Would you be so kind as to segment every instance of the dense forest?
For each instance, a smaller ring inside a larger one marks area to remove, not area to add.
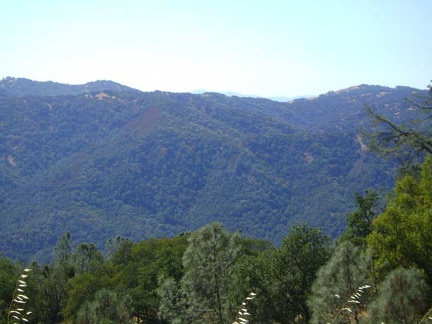
[[[406,98],[426,92],[406,87],[391,88],[363,85],[325,94],[312,98],[283,103],[261,98],[230,97],[214,93],[195,95],[189,93],[141,92],[110,81],[98,81],[76,86],[6,77],[0,83],[0,197],[2,226],[0,230],[0,250],[5,256],[22,260],[50,261],[54,256],[52,252],[58,238],[68,231],[78,242],[92,242],[101,250],[108,238],[120,235],[133,241],[176,236],[183,232],[193,231],[213,221],[220,222],[231,231],[241,231],[244,236],[268,240],[279,246],[291,227],[299,223],[322,228],[325,234],[336,239],[346,228],[345,215],[354,209],[354,195],[368,189],[388,191],[394,184],[394,177],[399,165],[396,159],[385,159],[369,151],[360,129],[371,125],[364,108],[367,103],[392,120],[401,122],[415,118],[419,112]]]
[[[277,245],[267,239],[251,237],[250,233],[226,227],[221,223],[209,221],[198,229],[186,231],[162,238],[153,237],[135,241],[123,236],[113,236],[105,241],[103,250],[90,237],[86,240],[76,240],[72,232],[66,231],[57,237],[51,262],[35,260],[25,265],[3,256],[0,260],[0,321],[7,323],[11,321],[38,323],[333,323],[426,323],[432,321],[432,246],[432,189],[432,136],[429,125],[432,94],[432,88],[428,93],[419,93],[408,100],[410,111],[417,110],[417,117],[426,112],[422,119],[391,119],[377,108],[367,107],[370,123],[366,131],[357,136],[365,136],[363,144],[375,149],[373,155],[400,159],[404,162],[396,174],[394,187],[387,195],[371,188],[352,196],[354,208],[343,216],[346,226],[335,239],[323,229],[308,224],[308,219],[290,226]],[[54,160],[58,177],[51,173],[51,167],[34,166],[34,174],[41,174],[31,182],[39,191],[46,186],[47,194],[52,186],[60,190],[78,182],[75,178],[92,175],[81,171],[99,162],[75,164],[76,160],[62,160],[61,155],[68,156],[67,150],[74,152],[77,147],[72,145],[58,156],[39,157],[41,161]],[[171,126],[172,116],[161,112],[150,119],[146,110],[146,117],[128,123],[127,130],[152,132],[155,118]],[[31,167],[23,162],[23,170],[12,169],[2,180],[10,189],[27,186],[21,182]],[[274,123],[276,129],[283,118],[266,120],[263,114],[252,127],[239,122],[234,129],[246,128],[237,137],[245,141],[244,133],[251,127],[259,128]],[[231,173],[239,180],[243,174],[259,176],[244,165],[236,165]],[[319,126],[309,119],[310,134],[323,134],[324,129],[331,130],[330,123]],[[105,147],[94,147],[92,153],[78,149],[77,153],[100,157],[96,152],[112,153]],[[15,144],[16,160],[20,161],[19,146],[30,145],[22,135]],[[78,171],[64,175],[64,165],[74,166]],[[134,143],[131,132],[121,135],[115,132],[119,136],[130,136],[122,144]],[[299,126],[290,128],[292,134],[302,133]],[[29,132],[35,125],[32,118],[28,118]],[[7,192],[3,192],[4,202],[10,204]],[[93,136],[115,140],[108,134]],[[395,164],[390,161],[385,166],[395,169]],[[32,102],[42,99],[23,97]],[[17,101],[16,97],[5,96],[8,100]],[[174,148],[165,147],[164,155]],[[14,157],[9,159],[8,164],[16,163]],[[63,203],[57,195],[58,207]],[[170,94],[157,93],[162,96],[174,96]],[[227,120],[219,128],[227,127]],[[27,219],[22,219],[23,229]],[[337,95],[330,93],[325,98]],[[288,113],[282,110],[279,116]],[[359,148],[360,154],[367,154]]]
[[[6,323],[7,316],[15,316],[15,320],[36,323],[268,323],[425,323],[432,322],[429,308],[432,291],[431,247],[432,235],[431,209],[432,159],[428,157],[419,171],[412,171],[399,179],[391,198],[384,209],[378,194],[372,190],[356,197],[356,210],[347,215],[348,228],[337,241],[332,240],[319,229],[303,225],[294,225],[279,247],[274,247],[269,241],[245,238],[238,232],[227,231],[220,223],[210,223],[195,231],[173,237],[133,242],[118,236],[107,241],[105,251],[101,251],[92,243],[74,243],[70,233],[65,233],[59,240],[54,250],[56,258],[49,264],[31,263],[26,269],[6,258],[0,258],[0,318]]]

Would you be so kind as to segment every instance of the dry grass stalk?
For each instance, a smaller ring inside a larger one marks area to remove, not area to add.
[[[249,323],[249,320],[245,318],[250,315],[248,312],[247,308],[246,308],[248,300],[251,300],[255,298],[256,294],[256,293],[251,292],[245,299],[242,303],[240,309],[238,310],[236,318],[233,324],[245,324]]]
[[[28,317],[31,313],[30,311],[26,311],[27,302],[29,297],[25,295],[25,288],[27,285],[25,280],[28,276],[28,273],[31,272],[31,269],[25,268],[23,272],[19,277],[17,281],[13,295],[13,298],[9,307],[8,314],[8,319],[7,323],[25,323],[29,322]]]
[[[369,289],[371,287],[368,285],[364,285],[360,287],[359,287],[341,307],[336,314],[331,323],[336,323],[337,318],[343,313],[347,314],[349,317],[353,312],[352,308],[351,310],[351,305],[357,305],[361,304],[361,297],[365,289]],[[335,297],[340,298],[337,294]]]
[[[427,321],[432,321],[432,308],[430,308],[425,314],[419,322],[419,324],[429,322]]]

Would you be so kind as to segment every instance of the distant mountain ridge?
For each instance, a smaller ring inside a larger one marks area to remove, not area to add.
[[[261,98],[268,99],[279,102],[286,102],[291,101],[297,99],[315,97],[312,95],[304,95],[291,97],[281,96],[268,96],[264,97],[255,95],[248,95],[230,91],[225,91],[227,92],[221,92],[221,94],[228,96],[234,96],[248,98]],[[193,94],[199,94],[209,93],[213,92],[211,91],[200,89],[196,90],[190,92]]]
[[[240,230],[246,235],[268,239],[278,244],[292,225],[301,222],[320,227],[334,237],[344,230],[346,213],[353,209],[353,194],[369,188],[391,188],[397,163],[385,160],[369,152],[359,130],[371,122],[365,117],[364,104],[372,105],[382,113],[396,120],[412,119],[418,113],[405,99],[422,90],[405,87],[392,88],[363,85],[346,90],[324,94],[312,99],[300,99],[285,103],[259,98],[230,97],[215,93],[194,94],[162,92],[141,92],[106,80],[77,86],[9,78],[0,83],[4,96],[0,96],[0,216],[2,223],[0,230],[0,252],[8,256],[27,258],[48,258],[59,236],[68,230],[76,241],[96,242],[101,247],[108,238],[121,235],[134,240],[175,235],[181,232],[194,230],[211,221],[222,221],[229,229]]]
[[[2,90],[6,93],[17,96],[47,96],[70,95],[100,91],[140,91],[111,81],[100,80],[80,85],[72,85],[48,81],[43,82],[30,80],[25,78],[19,78],[7,77],[0,80],[0,90]]]

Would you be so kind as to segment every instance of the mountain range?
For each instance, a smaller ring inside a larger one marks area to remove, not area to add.
[[[305,98],[311,98],[315,96],[311,95],[307,95],[291,97],[281,96],[273,96],[265,97],[254,95],[249,95],[236,92],[228,91],[226,92],[219,92],[222,94],[228,96],[232,96],[248,98],[263,98],[273,100],[271,101],[286,102],[291,101],[296,99]],[[205,90],[201,89],[198,89],[190,92],[193,94],[202,94],[207,93],[212,91]]]
[[[160,91],[144,92],[110,81],[97,81],[78,86],[9,77],[0,81],[0,201],[1,207],[0,250],[2,254],[18,259],[49,259],[59,236],[68,231],[77,242],[92,242],[102,247],[107,239],[120,235],[134,240],[175,235],[196,229],[212,221],[219,221],[232,230],[239,230],[245,235],[269,240],[278,245],[295,223],[303,223],[322,228],[329,236],[336,237],[345,229],[345,215],[354,209],[354,194],[371,188],[389,190],[393,185],[398,162],[384,159],[369,151],[360,129],[371,126],[364,108],[366,103],[391,119],[402,121],[415,118],[419,112],[405,99],[427,91],[404,87],[391,88],[373,85],[361,85],[308,98],[279,102],[261,98],[246,98],[215,93],[173,93]]]

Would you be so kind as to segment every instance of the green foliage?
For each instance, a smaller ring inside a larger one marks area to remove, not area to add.
[[[413,169],[399,177],[393,199],[377,218],[378,198],[373,186],[390,186],[395,164],[370,155],[361,135],[353,126],[364,122],[363,100],[374,99],[381,111],[397,117],[402,124],[419,113],[400,99],[414,90],[409,88],[392,89],[364,86],[285,104],[260,99],[230,98],[216,94],[203,95],[131,92],[103,82],[74,90],[74,95],[45,97],[40,95],[72,90],[55,84],[35,84],[21,81],[35,97],[22,97],[14,88],[0,94],[0,197],[3,226],[0,230],[0,249],[9,255],[16,253],[23,259],[40,250],[37,260],[52,261],[44,267],[35,262],[26,289],[34,323],[76,322],[81,323],[127,323],[132,319],[148,323],[221,323],[233,321],[238,314],[238,306],[251,291],[258,295],[247,304],[248,320],[263,323],[310,322],[359,322],[371,318],[391,322],[401,318],[407,322],[424,312],[424,293],[432,287],[431,233],[432,161],[426,158],[420,175]],[[0,304],[3,317],[19,267],[0,257]],[[332,257],[327,233],[337,237],[343,227],[343,215],[354,206],[349,197],[370,187],[365,196],[355,195],[357,210],[347,215],[348,227]],[[222,221],[227,227],[261,239],[242,239],[238,231],[230,232],[219,223],[211,223],[192,233],[175,235],[207,224],[211,220]],[[106,242],[106,259],[98,249]],[[105,93],[86,93],[92,87]],[[370,283],[374,285],[369,294],[364,286]],[[371,298],[370,311],[363,306]],[[80,242],[93,242],[74,244],[72,236]],[[409,269],[395,270],[401,264]],[[66,230],[53,250],[55,241]],[[295,225],[300,221],[310,225]],[[293,228],[285,238],[287,228]]]
[[[220,221],[232,230],[280,244],[288,228],[302,221],[322,229],[332,237],[337,237],[344,229],[344,215],[353,208],[352,195],[374,186],[391,187],[395,164],[371,155],[365,147],[357,127],[364,122],[363,102],[372,100],[404,119],[412,113],[402,99],[414,89],[361,86],[357,89],[323,95],[313,100],[300,100],[289,103],[279,103],[261,99],[230,97],[214,94],[201,95],[130,91],[110,82],[101,82],[71,89],[51,83],[38,84],[23,80],[4,80],[8,95],[0,97],[0,201],[2,205],[0,216],[4,221],[0,234],[0,248],[7,256],[29,259],[38,251],[37,261],[49,262],[54,257],[51,253],[58,237],[67,231],[79,242],[91,242],[101,249],[107,237],[119,235],[136,241],[154,237],[169,237],[201,227],[211,221]],[[21,97],[26,90],[35,96]]]
[[[33,297],[30,301],[30,305],[33,312],[32,318],[37,322],[48,323],[56,323],[62,321],[64,317],[63,311],[68,301],[67,290],[66,286],[69,280],[75,276],[75,269],[73,264],[72,241],[71,235],[67,231],[59,240],[54,249],[56,260],[49,265],[41,266],[35,262],[31,266],[33,270],[32,276],[29,279],[29,290],[28,294]]]
[[[420,180],[415,179],[409,175],[398,181],[396,185],[395,196],[383,213],[377,217],[373,223],[374,230],[368,237],[368,245],[373,248],[377,256],[377,270],[379,275],[383,277],[388,273],[399,265],[407,267],[414,265],[425,271],[428,282],[432,283],[432,256],[430,252],[432,248],[432,222],[430,210],[432,206],[432,160],[429,156],[425,161],[422,167],[422,174]]]
[[[195,318],[197,314],[190,313],[187,309],[187,303],[182,294],[180,284],[173,278],[169,278],[161,277],[159,281],[158,294],[160,299],[159,310],[158,314],[162,319],[169,320],[169,323],[177,324],[186,323],[191,323]]]
[[[99,289],[108,288],[112,285],[110,282],[110,272],[101,253],[94,244],[80,243],[76,248],[74,253],[70,255],[71,262],[71,266],[73,270],[73,276],[68,279],[65,285],[65,289],[67,297],[67,301],[63,313],[65,318],[75,320],[78,312],[84,303],[92,298]]]
[[[344,309],[347,301],[357,292],[358,288],[367,285],[369,281],[368,276],[368,263],[365,256],[360,251],[360,249],[349,242],[344,242],[339,245],[330,259],[327,264],[320,268],[318,272],[317,277],[312,287],[312,291],[308,301],[309,306],[312,312],[312,318],[311,323],[326,323],[332,321],[335,323],[348,323],[352,317],[357,323],[362,309],[362,304],[353,304],[351,312],[345,311],[341,314],[341,309]],[[363,305],[365,300],[363,298]]]
[[[228,295],[232,270],[235,262],[239,256],[241,249],[241,236],[237,233],[230,233],[226,230],[218,223],[212,223],[191,234],[188,240],[189,245],[183,256],[184,275],[181,280],[181,295],[183,299],[184,311],[177,314],[176,317],[183,318],[183,322],[189,317],[193,318],[192,322],[197,323],[207,322],[216,323],[225,323],[232,315],[232,306],[228,302],[229,300]],[[160,299],[163,306],[159,309],[162,311],[172,305],[180,305],[180,303],[170,300]],[[179,293],[169,292],[166,289],[161,292],[161,297],[176,297]],[[169,311],[161,315],[170,320],[174,319],[167,317],[171,315],[174,311]],[[171,280],[164,288],[175,289]],[[183,315],[187,313],[187,317]]]
[[[384,116],[367,105],[367,112],[374,121],[374,127],[373,131],[366,133],[370,143],[371,149],[383,155],[397,155],[404,161],[402,162],[409,164],[417,161],[417,158],[425,153],[432,154],[432,137],[430,121],[430,113],[432,106],[432,87],[428,86],[429,90],[427,94],[416,93],[412,98],[407,101],[411,104],[410,110],[419,110],[423,116],[405,122]]]
[[[380,210],[379,207],[379,198],[376,191],[366,191],[364,197],[357,193],[355,195],[355,202],[357,210],[347,215],[347,228],[339,240],[344,241],[349,241],[358,246],[366,247],[366,238],[372,231],[372,221],[378,214]]]
[[[72,253],[71,238],[71,234],[68,232],[62,236],[57,244],[54,249],[56,256],[56,261],[59,265],[59,266],[63,267],[65,271],[71,271],[67,268],[71,265],[72,261],[71,257]]]
[[[122,291],[127,291],[131,298],[131,304],[133,307],[133,315],[138,319],[148,322],[158,322],[159,297],[158,296],[158,278],[163,277],[169,277],[179,281],[183,275],[183,271],[182,258],[187,246],[187,235],[175,237],[171,239],[150,239],[133,245],[131,250],[129,262],[119,269],[116,276],[116,280],[120,280],[118,286],[122,287]]]
[[[380,286],[379,290],[380,294],[368,307],[368,321],[375,323],[418,323],[426,310],[427,302],[427,292],[428,288],[421,272],[415,268],[408,269],[400,267],[388,274]]]
[[[318,229],[308,227],[305,225],[297,225],[292,228],[288,236],[284,239],[276,260],[275,269],[276,286],[279,291],[278,296],[273,302],[279,305],[279,309],[285,309],[284,314],[279,318],[274,318],[280,322],[286,322],[293,321],[297,318],[301,318],[308,323],[310,319],[310,311],[306,301],[310,293],[312,285],[315,280],[318,271],[327,261],[330,255],[329,244],[329,238]]]
[[[229,291],[230,295],[230,303],[233,305],[239,304],[243,299],[245,295],[247,295],[252,291],[257,294],[254,300],[248,303],[248,309],[250,314],[252,314],[251,322],[264,323],[273,323],[273,318],[284,312],[285,308],[279,309],[279,303],[273,303],[278,300],[278,292],[281,292],[276,285],[273,268],[276,261],[277,250],[273,248],[265,250],[256,255],[242,255],[234,266],[230,282],[231,286]]]
[[[320,323],[327,322],[338,323],[379,321],[408,323],[419,320],[424,313],[430,287],[424,279],[424,272],[414,268],[391,271],[381,283],[374,275],[377,263],[366,254],[363,246],[357,246],[349,241],[340,243],[330,258],[329,238],[321,230],[302,225],[294,226],[279,248],[274,248],[269,242],[251,239],[242,239],[237,232],[229,232],[217,223],[212,223],[194,232],[169,239],[151,239],[136,243],[126,240],[119,240],[109,258],[105,259],[92,244],[80,243],[73,251],[71,237],[68,233],[61,237],[55,250],[57,258],[49,265],[41,267],[36,262],[32,264],[33,271],[25,291],[30,297],[31,321],[38,323],[64,322],[79,323],[129,323],[132,319],[152,323],[227,323],[239,319],[238,306],[243,305],[241,312],[250,322],[267,323],[305,322]],[[12,286],[16,275],[13,264],[6,260],[0,264],[9,276]],[[244,297],[251,292],[258,294],[244,306]],[[0,293],[7,291],[7,287],[0,286]],[[371,281],[374,286],[369,293],[368,285]],[[369,307],[364,307],[370,300]]]
[[[243,255],[235,264],[232,275],[230,292],[232,303],[240,303],[242,297],[252,291],[258,294],[253,302],[248,306],[253,320],[260,323],[283,323],[301,319],[306,322],[310,319],[310,312],[306,301],[319,268],[325,263],[330,255],[329,238],[318,229],[311,228],[305,225],[297,225],[291,229],[290,234],[284,239],[280,249],[270,248],[262,251],[256,255]]]
[[[80,324],[114,324],[118,323],[121,324],[132,323],[130,319],[131,311],[131,299],[127,296],[120,297],[115,293],[106,289],[101,289],[96,293],[95,298],[92,302],[85,303],[78,313],[76,322]]]
[[[94,244],[81,243],[77,247],[73,255],[72,254],[73,263],[76,275],[81,274],[89,272],[95,272],[99,268],[100,268],[103,262],[103,256],[101,252],[97,248]]]
[[[31,297],[29,301],[29,308],[33,311],[32,320],[36,323],[51,323],[61,320],[58,316],[61,309],[59,295],[56,290],[60,289],[64,292],[63,287],[59,286],[54,278],[54,269],[47,265],[42,267],[36,263],[32,263],[31,267],[33,270],[32,275],[28,279],[28,285],[27,294]]]
[[[13,294],[16,282],[19,272],[19,268],[10,260],[4,257],[0,257],[0,322],[6,321],[7,317],[7,313]]]
[[[93,297],[98,290],[109,287],[109,283],[105,278],[101,278],[95,274],[87,273],[83,273],[71,279],[67,284],[68,299],[64,311],[65,318],[70,319],[75,319],[78,312],[85,303]]]

